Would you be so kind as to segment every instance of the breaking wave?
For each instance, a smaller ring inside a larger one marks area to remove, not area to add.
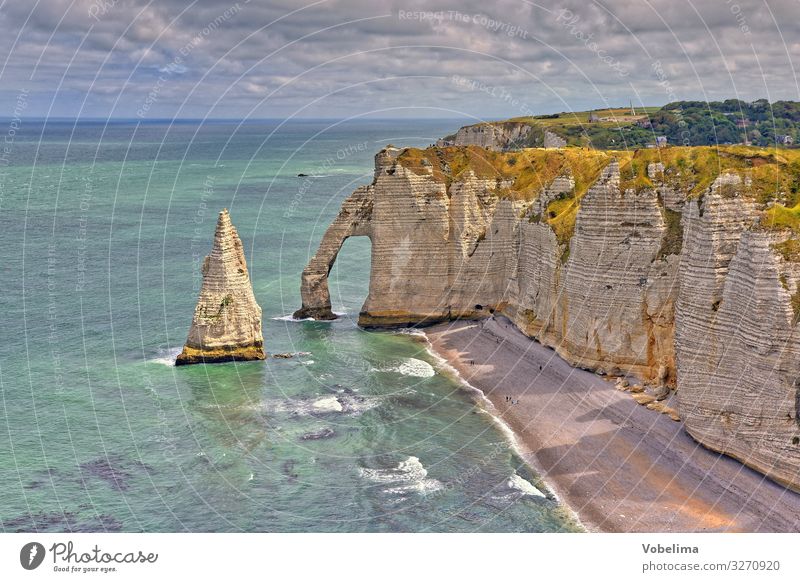
[[[428,477],[428,472],[417,457],[411,456],[391,469],[376,469],[360,468],[359,472],[362,477],[372,482],[387,485],[382,491],[389,494],[403,495],[407,493],[419,493],[424,495],[441,489],[443,485],[439,481]]]
[[[175,360],[182,350],[181,346],[176,348],[172,348],[160,349],[156,357],[147,361],[148,363],[152,363],[164,365],[172,367],[175,365]]]
[[[523,495],[527,495],[545,498],[547,496],[531,483],[517,474],[515,473],[507,480],[507,486]]]
[[[338,394],[311,398],[293,398],[282,400],[276,400],[264,402],[264,408],[270,412],[283,413],[292,416],[303,416],[327,414],[359,415],[378,406],[381,398],[375,397],[365,397],[352,394]]]
[[[380,368],[373,368],[372,371],[383,372],[394,372],[402,375],[414,377],[425,378],[433,377],[436,373],[435,369],[428,363],[422,360],[414,358],[408,358],[398,364],[388,366]]]
[[[295,318],[293,314],[288,314],[288,315],[273,317],[271,318],[272,320],[281,321],[299,322],[308,321],[314,321],[314,319],[310,317],[306,318]]]
[[[340,401],[334,396],[328,396],[330,397],[325,397],[314,400],[311,404],[311,408],[315,411],[322,412],[343,412],[343,407]]]

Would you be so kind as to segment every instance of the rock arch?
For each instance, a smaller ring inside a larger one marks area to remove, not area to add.
[[[302,307],[293,314],[296,319],[313,318],[319,320],[331,320],[337,318],[332,311],[328,282],[329,273],[345,240],[353,236],[372,236],[371,222],[373,206],[373,185],[358,188],[343,203],[340,211],[325,233],[315,254],[303,271],[301,281]]]

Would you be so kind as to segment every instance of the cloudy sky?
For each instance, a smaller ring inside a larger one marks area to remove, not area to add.
[[[591,0],[530,2],[526,0],[321,0],[313,3],[302,0],[48,0],[0,0],[0,56],[4,56],[0,73],[0,115],[88,117],[155,118],[308,117],[340,118],[370,114],[381,117],[473,117],[485,119],[590,108],[627,103],[661,104],[677,99],[800,99],[800,83],[794,61],[800,62],[800,0]]]

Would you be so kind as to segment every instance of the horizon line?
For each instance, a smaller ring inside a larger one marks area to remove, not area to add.
[[[447,121],[468,119],[473,116],[455,117],[356,117],[351,118],[325,117],[272,117],[256,118],[220,117],[211,118],[193,117],[180,117],[174,118],[164,117],[144,119],[136,117],[106,117],[30,116],[15,117],[11,116],[0,116],[0,121],[18,120],[23,121],[79,121],[102,122],[130,122],[143,123],[166,122],[252,122],[275,121],[320,121],[331,122],[354,121],[390,121],[415,120],[429,120],[434,121],[443,120]]]

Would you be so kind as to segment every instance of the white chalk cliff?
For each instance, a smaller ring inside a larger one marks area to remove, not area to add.
[[[358,321],[366,328],[435,323],[457,318],[483,318],[499,312],[509,317],[523,332],[549,346],[574,365],[609,374],[635,374],[647,382],[675,388],[686,430],[704,445],[737,458],[778,481],[800,490],[800,341],[796,319],[800,262],[785,249],[795,239],[787,229],[763,227],[768,205],[764,200],[765,168],[788,169],[783,159],[733,150],[719,154],[698,148],[673,148],[667,151],[605,152],[573,150],[528,150],[504,154],[472,146],[417,150],[388,147],[377,154],[373,183],[356,190],[345,202],[303,274],[301,316],[333,318],[326,278],[346,237],[367,235],[373,244],[369,292]],[[774,192],[780,202],[787,192]]]
[[[261,321],[261,310],[254,297],[241,241],[226,208],[219,215],[211,253],[205,259],[202,265],[203,281],[186,343],[176,361],[176,365],[265,359]]]
[[[436,145],[440,147],[453,146],[467,146],[472,145],[497,151],[516,149],[522,147],[542,146],[549,147],[563,147],[559,145],[548,145],[544,143],[545,133],[535,126],[522,121],[504,121],[500,122],[486,122],[462,127],[455,134],[438,140]],[[553,144],[560,142],[555,134],[551,134],[550,139]]]

